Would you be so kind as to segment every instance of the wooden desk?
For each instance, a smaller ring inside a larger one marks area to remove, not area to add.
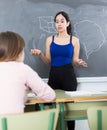
[[[56,90],[56,100],[55,100],[52,102],[51,102],[53,105],[54,108],[56,103],[56,105],[59,109],[60,113],[60,130],[65,130],[66,128],[66,121],[77,120],[82,120],[87,119],[87,115],[86,112],[88,107],[92,106],[96,106],[103,105],[107,106],[107,93],[103,94],[95,95],[91,96],[75,97],[71,97],[64,92],[65,91],[60,90]],[[41,110],[44,109],[44,104],[48,102],[45,101],[40,99],[34,98],[29,98],[27,103],[30,104],[34,103],[33,104],[37,103],[41,105]]]

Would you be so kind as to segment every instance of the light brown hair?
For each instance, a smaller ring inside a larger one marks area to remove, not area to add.
[[[5,32],[1,32],[0,35],[0,61],[15,61],[18,57],[19,55],[23,50],[25,46],[25,42],[21,35],[20,35],[17,33],[9,31]]]

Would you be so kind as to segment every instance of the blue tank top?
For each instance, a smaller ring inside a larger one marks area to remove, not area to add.
[[[51,66],[55,67],[56,65],[56,67],[61,66],[68,64],[71,64],[72,62],[74,52],[74,48],[72,44],[72,40],[71,39],[73,38],[70,38],[70,43],[64,45],[60,45],[54,42],[54,36],[53,36],[51,45],[50,46],[51,61]]]

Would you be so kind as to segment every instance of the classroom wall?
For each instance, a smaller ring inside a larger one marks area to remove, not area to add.
[[[82,90],[91,91],[89,90],[94,91],[107,91],[107,77],[89,77],[83,78],[85,77],[81,78],[83,77],[79,78],[77,78],[78,81],[78,85],[77,90],[81,90],[80,91]],[[88,124],[87,120],[82,120],[80,121],[76,121],[76,126],[75,130],[89,130]],[[48,79],[42,79],[46,82],[47,82]]]

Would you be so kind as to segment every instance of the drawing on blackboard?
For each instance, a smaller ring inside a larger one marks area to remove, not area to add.
[[[55,33],[56,31],[54,25],[54,20],[52,16],[43,16],[39,17],[39,19],[40,29],[46,32],[51,33]]]
[[[74,25],[74,30],[77,36],[79,37],[80,41],[83,45],[87,59],[88,59],[91,54],[99,50],[103,45],[105,41],[105,37],[102,31],[102,28],[96,23],[90,20],[84,20],[79,22],[75,24]]]

